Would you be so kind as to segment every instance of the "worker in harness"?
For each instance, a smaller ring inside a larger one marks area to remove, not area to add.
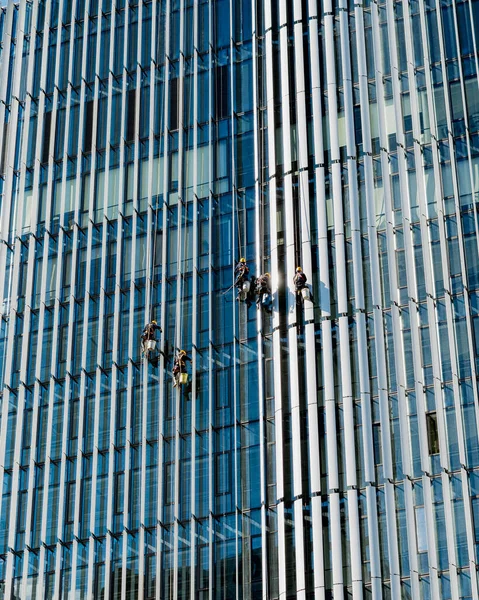
[[[248,278],[249,271],[249,267],[247,266],[246,259],[242,257],[235,267],[235,281],[234,285],[238,290],[237,300],[242,302],[247,301],[248,295],[250,290],[251,284]]]
[[[259,307],[261,304],[265,309],[270,310],[271,308],[271,277],[269,273],[265,273],[257,278],[255,284],[255,292],[257,296],[256,304]]]
[[[236,277],[234,285],[236,287],[239,289],[242,289],[243,283],[248,280],[249,268],[246,263],[246,259],[242,257],[235,267],[235,275]]]
[[[142,354],[148,358],[151,350],[153,350],[156,345],[155,333],[158,329],[161,334],[161,327],[158,325],[156,320],[153,320],[145,326],[141,335],[141,346]],[[155,342],[154,344],[149,343],[151,342]]]
[[[186,361],[191,361],[191,357],[188,357],[185,350],[180,350],[176,355],[174,361],[173,371],[174,383],[173,387],[177,387],[178,385],[186,383],[185,378],[181,376],[186,375]]]
[[[306,286],[307,278],[300,266],[296,267],[296,272],[293,281],[295,288],[296,295],[303,299],[304,297],[303,290],[308,288]]]

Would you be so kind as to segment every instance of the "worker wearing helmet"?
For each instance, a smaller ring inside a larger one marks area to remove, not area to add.
[[[161,333],[161,327],[158,325],[156,320],[153,320],[147,324],[144,328],[141,335],[141,340],[142,352],[146,354],[146,341],[150,341],[155,339],[155,333],[158,329]]]
[[[271,278],[269,272],[259,276],[256,280],[256,287],[255,291],[260,299],[263,294],[267,294],[271,293]]]
[[[269,273],[265,273],[259,276],[256,280],[255,290],[255,294],[257,295],[256,303],[259,308],[261,304],[269,313],[270,312],[272,300],[271,297],[271,277]]]
[[[295,291],[296,293],[300,293],[302,289],[306,286],[307,278],[302,269],[299,265],[296,269],[296,272],[294,278],[293,277],[293,282],[295,286]]]
[[[243,285],[244,281],[248,280],[249,269],[246,262],[246,258],[242,257],[237,264],[235,268],[235,281],[234,286],[241,289]]]
[[[176,355],[174,361],[173,371],[174,383],[173,387],[177,387],[180,382],[180,377],[182,373],[186,373],[186,360],[191,362],[191,358],[187,354],[185,350],[181,349]]]

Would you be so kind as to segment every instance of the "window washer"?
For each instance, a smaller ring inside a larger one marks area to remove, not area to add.
[[[302,291],[302,290],[306,288],[306,286],[307,278],[302,269],[299,265],[296,269],[296,273],[293,279],[293,282],[295,286],[295,291],[297,295],[301,295],[301,297],[303,296]]]
[[[259,276],[256,280],[256,285],[255,292],[257,296],[256,302],[258,306],[258,308],[261,303],[265,308],[270,309],[271,303],[271,277],[269,273],[264,274]]]
[[[161,334],[161,327],[158,325],[156,320],[153,320],[145,326],[141,335],[141,347],[143,355],[149,358],[149,352],[153,349],[156,344],[155,335],[156,330],[159,330]],[[149,342],[155,342],[155,344],[149,344]]]
[[[240,258],[240,260],[237,264],[235,268],[235,275],[236,277],[234,285],[238,290],[237,300],[242,301],[242,302],[247,301],[250,290],[251,284],[248,278],[249,270],[245,258]],[[250,304],[248,301],[248,307]]]
[[[235,281],[234,286],[241,290],[244,282],[248,280],[249,269],[246,262],[246,259],[242,257],[235,267],[235,274],[236,278]]]
[[[188,357],[185,350],[180,350],[176,355],[174,361],[173,371],[174,383],[173,387],[176,387],[181,384],[186,383],[185,378],[181,376],[186,375],[186,361],[191,361],[191,357]]]

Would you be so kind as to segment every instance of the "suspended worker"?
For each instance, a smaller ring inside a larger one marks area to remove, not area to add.
[[[153,320],[145,326],[141,335],[141,345],[142,353],[148,358],[150,350],[152,350],[156,344],[155,336],[155,331],[159,330],[161,334],[161,327],[158,325],[156,320]],[[155,342],[154,345],[148,342]]]
[[[301,294],[302,290],[306,287],[307,278],[302,269],[299,265],[296,269],[296,273],[293,279],[293,282],[295,286],[295,291],[297,294]]]
[[[174,361],[173,371],[174,383],[173,387],[177,387],[178,385],[186,383],[184,375],[186,375],[186,360],[191,362],[191,358],[187,355],[185,350],[180,350],[176,355]]]
[[[258,306],[261,304],[266,308],[269,309],[271,305],[271,277],[269,273],[264,274],[259,276],[256,280],[255,292],[257,296],[256,302]]]
[[[246,302],[249,308],[251,304],[249,297],[251,283],[248,278],[249,270],[245,258],[241,258],[237,264],[235,268],[235,275],[236,277],[234,285],[238,290],[237,300],[242,302]]]
[[[246,262],[246,259],[242,257],[235,267],[235,287],[242,289],[244,282],[248,280],[249,269]]]

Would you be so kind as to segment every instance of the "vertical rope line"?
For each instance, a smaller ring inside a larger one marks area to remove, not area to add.
[[[235,182],[234,169],[233,171],[233,191],[235,202],[235,220],[237,221],[238,233],[238,243],[239,257],[242,257],[243,255],[241,239],[240,212],[238,206],[238,196]]]
[[[149,281],[149,322],[151,322],[153,314],[153,307],[152,303],[154,284],[155,271],[156,267],[155,261],[156,255],[157,231],[158,225],[160,182],[160,159],[162,152],[162,136],[164,121],[164,112],[166,97],[166,87],[165,82],[166,64],[163,75],[163,80],[160,110],[160,125],[159,130],[160,134],[158,154],[157,180],[157,194],[154,225],[153,254],[150,263],[151,271]],[[157,64],[160,40],[160,29],[159,25],[161,21],[161,0],[158,0],[157,25],[155,57],[154,56],[155,72],[155,80],[158,69],[158,64]],[[153,85],[156,85],[154,80]],[[151,249],[149,245],[148,250]]]
[[[183,224],[184,237],[183,244],[183,263],[187,260],[186,255],[187,257],[188,227],[188,216],[187,212],[188,208],[188,178],[190,170],[188,156],[190,156],[193,149],[189,150],[183,142],[183,150],[186,164],[183,189],[185,193],[182,197],[183,213],[184,211]],[[187,122],[186,131],[189,131],[188,120],[193,104],[193,85],[192,76],[190,76],[189,89],[186,99],[186,120]],[[183,335],[183,316],[181,316],[180,329],[180,345],[184,344]],[[180,289],[183,293],[184,285],[183,277],[181,277],[180,284]],[[189,136],[182,132],[187,141],[189,147]],[[186,61],[185,59],[184,78],[186,80],[185,74],[186,72]]]
[[[261,153],[260,166],[259,189],[260,199],[259,197],[260,205],[260,232],[261,254],[261,273],[265,272],[265,246],[264,242],[265,238],[264,225],[264,216],[265,212],[264,201],[265,201],[264,194],[264,164],[265,160],[264,156],[265,152],[264,147],[264,137],[265,139],[263,116],[261,107],[259,112],[260,116],[260,135]]]

